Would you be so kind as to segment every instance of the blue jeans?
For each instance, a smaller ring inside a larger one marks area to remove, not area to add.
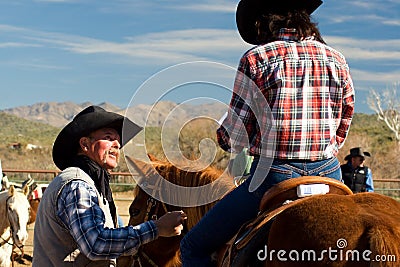
[[[274,160],[264,181],[252,192],[248,189],[258,164],[259,160],[257,157],[252,164],[250,177],[238,187],[229,193],[210,210],[185,236],[182,240],[180,245],[183,267],[201,267],[214,266],[211,260],[210,255],[231,239],[237,232],[244,223],[256,217],[263,194],[274,185],[284,180],[304,176],[320,176],[329,177],[334,179],[341,180],[340,162],[335,158],[317,161],[288,161]]]

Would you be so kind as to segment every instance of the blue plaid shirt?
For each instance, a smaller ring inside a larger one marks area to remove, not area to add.
[[[115,259],[121,255],[134,254],[142,244],[150,242],[158,237],[158,231],[154,222],[149,221],[136,226],[130,226],[114,229],[104,228],[105,216],[102,210],[98,204],[98,199],[95,189],[85,182],[80,180],[74,180],[66,185],[62,191],[57,202],[57,214],[77,243],[79,248],[82,253],[92,260],[98,260]]]

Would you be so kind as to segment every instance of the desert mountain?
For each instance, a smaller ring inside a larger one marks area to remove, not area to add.
[[[123,115],[127,114],[134,122],[142,126],[162,126],[166,120],[177,121],[181,122],[190,120],[200,116],[205,117],[210,117],[216,119],[220,118],[227,109],[226,105],[219,103],[210,103],[195,105],[183,104],[179,104],[167,101],[163,101],[153,105],[148,105],[142,104],[131,107],[127,110],[106,102],[97,104],[107,110],[119,113]],[[84,108],[93,104],[89,102],[79,104],[71,102],[42,102],[27,106],[23,106],[1,110],[6,113],[11,114],[24,119],[44,123],[61,128],[73,119],[74,116]]]

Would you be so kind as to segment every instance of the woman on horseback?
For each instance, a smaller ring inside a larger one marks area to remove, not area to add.
[[[212,266],[210,255],[233,237],[243,223],[257,216],[262,195],[274,185],[284,180],[304,176],[323,176],[341,180],[340,164],[336,156],[347,136],[354,110],[354,91],[353,84],[345,58],[341,53],[325,44],[317,27],[316,23],[312,22],[310,15],[322,4],[322,0],[241,0],[237,8],[236,19],[239,32],[244,41],[256,46],[247,51],[242,57],[239,64],[227,117],[217,132],[219,145],[225,150],[238,153],[245,147],[249,148],[250,155],[254,157],[249,178],[215,205],[203,218],[181,241],[181,255],[184,266],[197,267]]]

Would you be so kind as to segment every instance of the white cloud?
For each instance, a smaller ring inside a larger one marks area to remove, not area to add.
[[[29,46],[46,46],[50,49],[58,49],[68,51],[79,54],[109,54],[133,57],[138,58],[145,58],[149,64],[167,63],[175,63],[184,61],[199,60],[205,60],[216,57],[223,60],[229,53],[240,54],[246,49],[246,46],[234,30],[200,29],[152,33],[134,37],[127,37],[125,42],[117,42],[51,32],[38,31],[4,25],[0,25],[0,31],[16,32],[18,35],[19,42],[9,42],[16,44]],[[21,40],[27,40],[30,42],[24,44]]]
[[[112,55],[113,63],[118,64],[137,64],[138,60],[142,64],[148,64],[153,66],[200,60],[222,61],[230,65],[235,66],[241,54],[249,48],[240,38],[236,30],[208,29],[197,29],[151,33],[139,36],[126,37],[123,42],[110,41],[84,37],[76,35],[69,35],[57,33],[37,31],[5,25],[0,25],[0,29],[4,34],[16,32],[20,36],[18,41],[0,44],[0,48],[24,46],[39,47],[49,47],[46,49],[55,49],[67,51],[76,54],[84,54],[88,55],[95,54],[107,56]],[[324,37],[328,44],[340,51],[346,56],[347,60],[356,60],[365,64],[366,68],[359,65],[358,69],[352,69],[353,79],[363,83],[373,82],[392,83],[400,80],[400,49],[400,39],[390,40],[370,40],[331,36]],[[378,69],[383,64],[397,66],[390,72],[368,71],[364,69]],[[34,63],[30,66],[38,68],[55,68],[50,65]],[[234,59],[228,57],[235,54]],[[29,40],[25,44],[22,40]]]
[[[376,14],[371,14],[351,15],[341,14],[343,15],[332,16],[328,14],[320,16],[325,20],[335,24],[343,23],[362,22],[366,25],[371,25],[371,23],[377,25],[381,24],[386,25],[398,26],[400,25],[400,21],[396,18],[389,18],[384,16],[380,16]]]
[[[34,0],[34,2],[37,2],[42,3],[40,2],[47,3],[80,3],[83,1],[81,0]]]
[[[391,19],[393,20],[385,19],[387,20],[383,20],[382,23],[386,25],[395,26],[400,26],[400,20]]]
[[[179,5],[175,5],[171,8],[177,9],[190,10],[196,12],[218,12],[235,13],[237,4],[236,2],[230,1],[221,0],[219,1],[207,1],[205,2],[197,1],[197,3],[191,3],[186,1],[183,3]]]
[[[352,68],[351,71],[352,76],[353,80],[357,80],[359,82],[369,82],[373,81],[375,83],[384,83],[382,84],[400,82],[400,70],[396,70],[391,72],[386,72],[368,71]]]
[[[47,70],[65,70],[70,68],[60,66],[52,65],[48,65],[37,62],[38,63],[32,62],[9,62],[6,64],[16,66],[22,68],[26,68],[32,70],[32,69]]]
[[[348,3],[359,8],[370,9],[372,9],[381,8],[382,4],[381,2],[379,3],[377,3],[373,1],[352,1]]]
[[[0,43],[0,48],[11,47],[42,47],[47,46],[51,49],[59,49],[81,54],[117,54],[127,56],[145,58],[151,58],[163,61],[186,59],[195,60],[203,60],[209,57],[216,58],[222,58],[229,53],[239,55],[249,48],[240,38],[236,30],[212,29],[199,29],[181,30],[153,33],[125,38],[126,42],[119,42],[90,38],[82,36],[65,34],[53,32],[48,32],[38,31],[6,25],[0,25],[0,32],[10,33],[12,38],[19,40]],[[328,44],[340,51],[349,59],[362,60],[373,60],[396,61],[400,60],[400,39],[388,40],[371,40],[332,36],[324,37]],[[13,32],[17,36],[12,36]],[[24,42],[24,40],[29,40],[29,42]]]
[[[26,47],[24,48],[31,47],[41,47],[41,45],[35,44],[24,43],[18,42],[7,42],[1,43],[0,41],[0,48],[19,48]]]
[[[363,60],[367,61],[374,60],[395,61],[399,61],[400,57],[400,39],[386,40],[373,40],[361,39],[342,37],[331,36],[327,36],[323,39],[325,39],[329,45],[342,52],[348,59]]]
[[[145,13],[151,10],[168,10],[168,12],[175,10],[182,10],[194,12],[207,12],[228,13],[232,13],[236,12],[237,1],[233,0],[218,0],[212,1],[208,0],[190,1],[185,0],[165,1],[141,1],[121,0],[115,1],[106,1],[102,3],[96,3],[96,8],[102,12],[107,13],[119,13],[123,14],[136,13],[139,11]]]
[[[0,24],[0,33],[1,31],[4,32],[21,32],[26,31],[28,30],[20,27],[12,26],[13,25]]]
[[[347,15],[349,16],[343,15],[332,16],[328,15],[330,16],[320,16],[324,18],[324,20],[328,21],[332,23],[344,23],[349,21],[354,20],[354,16]]]

